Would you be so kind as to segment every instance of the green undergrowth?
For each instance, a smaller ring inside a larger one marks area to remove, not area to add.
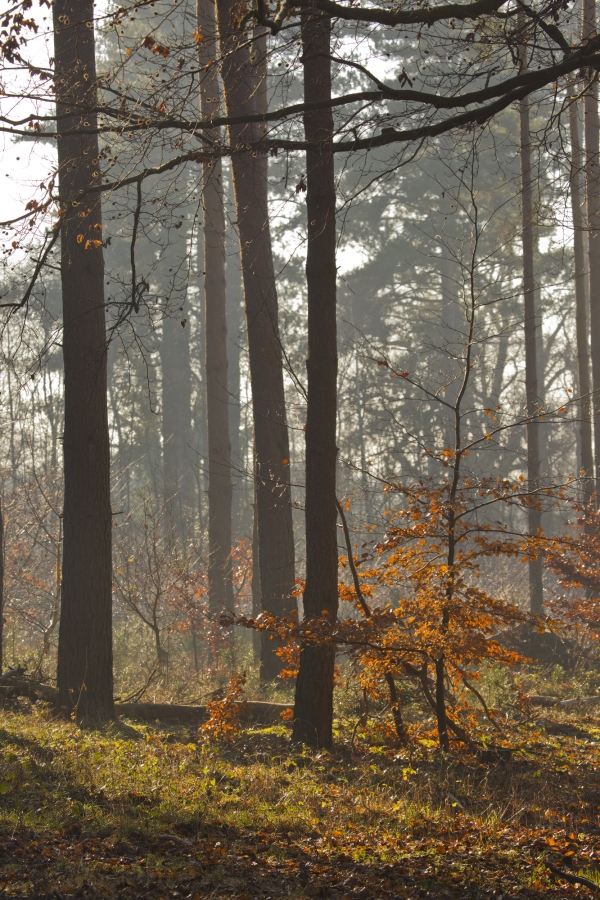
[[[422,745],[408,749],[368,742],[366,734],[340,735],[332,752],[313,753],[292,746],[284,726],[243,732],[227,743],[209,743],[194,731],[121,722],[100,731],[85,731],[24,704],[0,713],[0,893],[9,898],[181,897],[191,900],[208,897],[454,898],[591,896],[589,888],[571,884],[549,873],[547,862],[569,874],[597,880],[597,860],[600,853],[600,783],[600,721],[588,716],[575,719],[554,714],[554,727],[533,722],[513,732],[513,761],[484,764],[479,757],[456,750],[446,756]]]

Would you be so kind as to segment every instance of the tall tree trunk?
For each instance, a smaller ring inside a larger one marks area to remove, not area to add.
[[[509,340],[509,332],[503,321],[502,328],[498,342],[498,350],[492,379],[491,380],[489,398],[489,404],[493,407],[499,404],[504,381],[504,376],[508,358]]]
[[[203,163],[202,184],[204,246],[205,351],[208,452],[209,606],[211,614],[218,614],[223,607],[234,609],[231,562],[232,532],[231,514],[232,508],[231,449],[229,433],[229,398],[227,378],[227,334],[225,264],[225,219],[221,159],[216,159],[209,163]],[[199,65],[202,72],[200,84],[201,113],[204,119],[218,115],[220,104],[216,46],[217,42],[214,0],[198,0],[198,32],[204,36],[198,44]],[[216,128],[205,132],[207,142],[221,143],[221,130]]]
[[[197,330],[194,335],[194,343],[193,352],[199,374],[196,378],[196,391],[192,411],[193,433],[192,438],[196,463],[193,470],[196,484],[196,493],[199,547],[201,555],[204,555],[206,519],[206,491],[207,449],[206,416],[206,333],[204,287],[204,250],[203,227],[198,231],[197,261],[198,303],[196,312]]]
[[[113,718],[111,528],[109,438],[107,408],[107,345],[103,283],[104,273],[100,195],[93,190],[100,183],[96,109],[97,93],[95,64],[94,7],[92,0],[56,0],[53,6],[57,113],[59,188],[61,210],[61,271],[63,306],[63,345],[65,396],[64,457],[64,516],[63,581],[58,656],[58,686],[62,704],[84,722],[100,722]],[[64,135],[85,128],[87,133]]]
[[[524,306],[526,396],[527,426],[527,454],[528,490],[533,493],[539,489],[540,481],[539,420],[537,413],[539,408],[535,294],[533,204],[530,127],[529,122],[529,97],[520,100],[520,151],[522,210],[522,239]],[[529,561],[530,608],[531,614],[541,614],[543,610],[542,560],[539,556]],[[528,526],[530,534],[536,534],[541,526],[541,511],[531,504],[528,511]],[[519,50],[521,71],[527,69],[526,46],[520,45]]]
[[[536,320],[536,358],[538,407],[546,405],[546,399],[547,345],[544,339],[542,324],[544,320],[541,286],[539,281],[535,278],[534,305]],[[539,463],[540,479],[550,478],[549,439],[548,427],[545,422],[540,418],[538,426]],[[539,248],[539,230],[536,225],[533,234],[534,260],[534,271],[541,271]]]
[[[336,289],[336,236],[334,162],[331,145],[333,138],[333,117],[330,109],[304,113],[305,139],[310,142],[324,142],[319,150],[308,151],[306,156],[308,237],[306,270],[308,303],[308,348],[307,371],[308,389],[306,435],[306,584],[304,594],[305,617],[319,617],[325,612],[332,625],[336,620],[338,608],[338,557],[336,523],[336,414],[337,392]],[[333,695],[335,647],[330,645],[306,645],[302,647],[295,701],[293,738],[313,746],[329,747],[332,741]],[[301,23],[303,52],[304,98],[306,104],[329,100],[331,96],[330,42],[331,22],[326,15],[303,10]]]
[[[3,668],[3,648],[4,626],[4,561],[5,557],[4,546],[4,517],[1,498],[0,499],[0,674],[2,674]]]
[[[259,556],[258,527],[258,519],[256,511],[256,496],[255,498],[253,508],[252,562],[252,574],[251,585],[252,607],[252,616],[256,618],[262,613],[263,608],[260,590],[260,577],[258,560]],[[261,639],[261,632],[253,630],[252,635],[252,639],[253,655],[255,663],[260,664],[262,644]]]
[[[7,368],[8,390],[8,405],[10,428],[9,452],[11,465],[12,485],[13,490],[16,487],[18,478],[18,472],[16,448],[16,425],[19,419],[19,415],[15,408],[15,402],[13,388],[13,381],[11,377],[11,365],[9,364]],[[7,331],[8,339],[7,358],[12,360],[12,352],[10,344],[10,331]]]
[[[363,499],[363,512],[366,520],[368,505],[367,480],[367,466],[365,432],[365,410],[366,406],[364,396],[365,393],[362,374],[359,359],[358,344],[356,344],[354,349],[355,361],[354,386],[355,386],[359,448],[360,456],[361,484]]]
[[[190,538],[191,505],[193,498],[192,474],[190,460],[191,422],[191,381],[188,312],[184,309],[175,317],[165,317],[162,324],[162,337],[160,348],[162,379],[162,421],[164,485],[167,505],[175,532],[183,542]]]
[[[589,289],[591,354],[593,385],[593,423],[595,470],[595,485],[596,503],[600,495],[600,295],[600,169],[599,146],[598,73],[588,69],[585,74],[586,91],[584,98],[585,168],[586,180],[586,207],[589,255]],[[583,0],[583,18],[582,37],[584,41],[596,36],[596,15],[595,0]]]
[[[240,434],[241,420],[240,385],[241,343],[245,329],[243,322],[243,290],[240,263],[239,241],[236,229],[231,229],[226,237],[226,275],[227,297],[228,359],[229,414],[229,427],[231,443],[231,468],[233,483],[232,516],[232,534],[242,536],[241,511],[241,486],[243,466],[241,455],[241,438]]]
[[[297,607],[293,595],[295,559],[290,487],[289,442],[286,418],[281,345],[278,326],[278,308],[269,222],[266,158],[249,152],[236,152],[232,157],[232,165],[237,218],[241,246],[252,396],[257,485],[256,490],[261,598],[265,609],[278,616],[288,614]],[[221,46],[222,72],[227,114],[237,116],[256,112],[255,79],[248,47],[234,27],[237,4],[234,0],[217,0],[217,13]],[[282,666],[276,651],[277,645],[263,634],[261,648],[261,681],[270,681],[278,675]],[[229,126],[230,142],[236,148],[259,139],[264,130],[262,125]]]
[[[570,180],[571,202],[574,233],[574,250],[577,364],[580,418],[579,429],[580,457],[580,469],[583,474],[583,502],[590,503],[594,489],[594,470],[592,440],[590,364],[589,358],[586,284],[583,234],[584,229],[581,182],[582,158],[578,110],[579,105],[574,96],[577,91],[573,90],[569,110],[571,153]]]

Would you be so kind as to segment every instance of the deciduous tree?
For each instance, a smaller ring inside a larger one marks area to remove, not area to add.
[[[65,406],[64,445],[64,514],[63,579],[58,657],[58,685],[62,704],[82,721],[99,722],[113,718],[111,533],[110,464],[107,406],[107,345],[104,298],[103,232],[99,187],[101,183],[97,126],[97,89],[94,30],[94,4],[89,0],[59,0],[53,5],[60,211],[61,272],[63,313],[64,402]]]

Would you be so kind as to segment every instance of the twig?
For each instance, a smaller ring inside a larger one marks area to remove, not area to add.
[[[39,258],[27,288],[23,297],[20,301],[8,303],[0,303],[0,308],[4,308],[21,309],[26,305],[33,291],[40,273],[43,268],[50,253],[61,233],[60,220],[52,227],[51,237]]]
[[[463,677],[463,683],[477,698],[480,702],[484,710],[486,716],[495,729],[500,732],[503,731],[493,718],[485,700],[479,691]]]
[[[135,252],[135,247],[142,203],[142,186],[141,179],[137,180],[137,201],[135,210],[130,250],[131,268],[131,306],[137,314],[139,311],[139,305],[140,293],[137,283],[136,275]],[[140,287],[143,288],[143,281]]]
[[[142,687],[137,689],[129,695],[118,702],[127,703],[135,703],[140,701],[150,686],[158,669],[156,665],[152,670],[146,682]]]

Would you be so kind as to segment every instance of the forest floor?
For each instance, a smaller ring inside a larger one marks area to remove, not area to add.
[[[549,871],[546,863],[600,883],[600,719],[552,714],[553,724],[532,723],[515,734],[513,761],[486,765],[464,751],[441,757],[432,746],[409,751],[341,739],[332,753],[307,753],[291,746],[284,726],[243,732],[227,743],[208,743],[189,731],[118,723],[103,731],[84,731],[25,703],[0,712],[0,894],[9,898],[218,898],[399,898],[505,898],[592,897],[591,888],[569,884]]]

